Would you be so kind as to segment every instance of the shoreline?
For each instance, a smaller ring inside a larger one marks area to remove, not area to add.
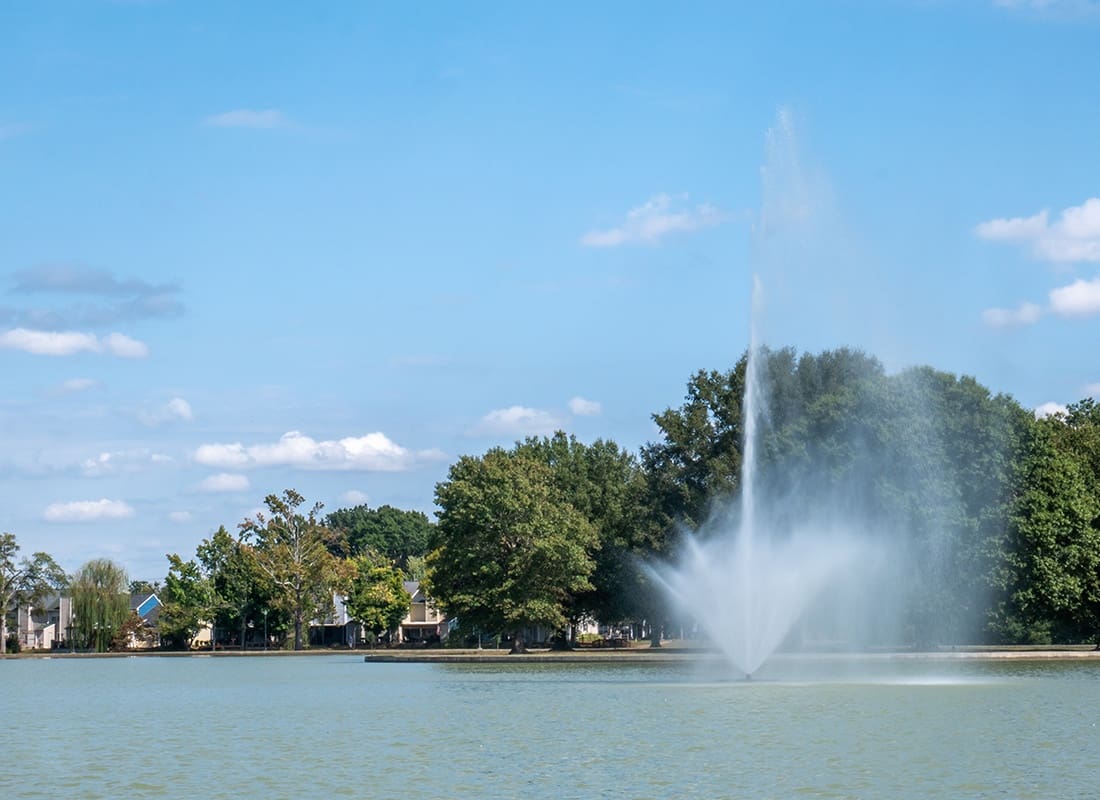
[[[153,650],[100,653],[43,651],[0,655],[0,661],[34,659],[53,660],[131,658],[238,658],[352,656],[361,657],[365,663],[450,663],[491,664],[552,663],[653,663],[722,660],[722,653],[702,646],[671,644],[656,649],[643,645],[625,648],[598,648],[558,651],[535,648],[524,654],[512,654],[506,649],[443,649],[387,650],[314,648],[299,651],[287,650],[163,651]],[[804,660],[815,661],[864,660],[870,661],[913,660],[941,661],[946,660],[1100,660],[1100,651],[1089,645],[1031,646],[1027,644],[994,647],[966,646],[923,651],[899,650],[806,652],[802,653],[780,652],[771,657],[776,661]]]

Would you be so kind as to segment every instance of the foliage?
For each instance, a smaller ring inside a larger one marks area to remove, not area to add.
[[[553,471],[545,464],[526,456],[495,449],[478,458],[464,456],[450,468],[448,479],[436,486],[436,500],[441,509],[428,565],[426,590],[442,607],[465,623],[488,632],[508,632],[515,635],[515,650],[523,649],[524,630],[532,625],[560,629],[567,624],[567,609],[576,596],[593,588],[589,578],[595,565],[590,555],[598,540],[590,522],[570,504],[555,485]]]
[[[286,489],[281,496],[272,494],[264,498],[269,514],[258,513],[255,519],[246,519],[240,526],[243,540],[253,540],[255,563],[274,586],[273,605],[289,614],[293,625],[293,648],[299,651],[303,646],[303,627],[312,619],[324,616],[331,609],[332,593],[350,578],[344,563],[329,550],[336,547],[339,535],[321,523],[320,515],[321,504],[316,504],[304,515],[297,510],[306,500],[293,489]]]
[[[158,595],[164,604],[157,620],[163,646],[171,648],[189,648],[196,634],[208,622],[213,602],[213,593],[211,584],[194,560],[184,562],[177,554],[168,554],[170,568],[162,592]]]
[[[554,485],[568,503],[586,518],[596,532],[597,540],[589,554],[595,563],[591,577],[592,589],[575,594],[566,612],[571,622],[591,617],[606,622],[616,622],[644,615],[642,576],[638,569],[636,556],[645,551],[648,543],[643,537],[642,504],[645,488],[644,477],[635,457],[611,441],[598,439],[589,446],[559,431],[551,437],[525,439],[514,448],[514,453],[546,464],[550,468]]]
[[[1001,623],[1009,635],[1066,642],[1091,640],[1100,644],[1100,497],[1097,493],[1100,476],[1093,472],[1095,440],[1089,442],[1085,432],[1074,429],[1071,415],[1036,421],[1023,467],[1022,489],[1012,509],[1008,597],[1001,611]]]
[[[266,616],[268,633],[279,636],[289,626],[289,616],[276,601],[277,591],[273,582],[260,566],[254,547],[242,538],[236,538],[222,526],[208,539],[204,539],[196,549],[196,556],[210,584],[211,590],[210,620],[215,626],[214,634],[226,638],[236,636],[239,643],[246,644],[250,624],[254,631]]]
[[[970,377],[961,378],[923,367],[888,375],[877,360],[857,351],[843,349],[799,356],[791,349],[762,350],[757,357],[764,388],[761,397],[757,489],[769,499],[770,522],[781,530],[794,528],[802,520],[858,515],[865,527],[902,558],[908,570],[883,580],[909,612],[909,635],[916,644],[972,636],[983,624],[1003,568],[1004,538],[1027,414],[1010,397],[994,395]],[[654,416],[663,438],[643,448],[655,554],[672,550],[679,525],[697,527],[738,494],[744,432],[742,421],[747,355],[729,373],[701,372],[692,377],[684,405]]]
[[[110,650],[116,652],[128,650],[133,645],[139,646],[153,642],[154,634],[142,618],[134,611],[130,611],[129,615],[124,619],[114,634],[110,644]]]
[[[328,515],[326,523],[330,528],[340,531],[345,535],[350,556],[356,557],[374,551],[402,569],[406,568],[411,558],[421,557],[426,554],[433,526],[426,515],[418,511],[402,510],[386,505],[372,510],[366,504],[351,508],[337,510]]]
[[[377,636],[395,630],[410,610],[410,596],[404,587],[404,574],[395,567],[375,563],[368,559],[361,559],[356,563],[357,575],[352,579],[346,607],[351,617],[362,624],[366,630]]]
[[[19,546],[13,533],[0,533],[0,646],[6,647],[8,641],[7,618],[9,609],[14,605],[28,604],[36,602],[51,592],[60,591],[67,586],[68,577],[51,556],[43,552],[34,553],[30,558],[18,559]]]
[[[82,646],[101,652],[107,651],[130,612],[127,575],[122,567],[107,559],[93,559],[82,566],[73,577],[71,588],[74,632]]]

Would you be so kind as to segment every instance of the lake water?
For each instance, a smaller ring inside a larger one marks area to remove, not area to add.
[[[933,662],[855,661],[775,662],[752,682],[729,680],[723,669],[686,663],[505,665],[369,664],[352,654],[302,657],[0,660],[0,709],[3,737],[0,798],[451,798],[1083,798],[1100,796],[1100,663],[1065,661]]]

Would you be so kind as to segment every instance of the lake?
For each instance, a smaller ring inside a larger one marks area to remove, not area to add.
[[[1093,661],[947,661],[833,660],[773,662],[752,682],[733,680],[713,663],[471,664],[365,664],[359,654],[298,657],[140,657],[109,659],[27,659],[0,661],[4,734],[1,798],[257,798],[346,797],[377,798],[1074,798],[1100,795],[1100,663]]]

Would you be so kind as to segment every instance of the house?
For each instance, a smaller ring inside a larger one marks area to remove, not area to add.
[[[410,597],[410,609],[389,640],[391,644],[433,642],[438,642],[445,637],[449,629],[448,622],[442,613],[430,600],[421,588],[419,581],[403,581],[403,587]],[[333,611],[324,619],[311,621],[309,639],[311,644],[325,646],[345,644],[350,647],[359,646],[368,640],[361,625],[350,616],[347,610],[347,597],[340,594],[333,594]]]
[[[419,581],[404,581],[404,587],[411,597],[409,611],[399,626],[395,639],[398,643],[415,642],[438,642],[443,639],[448,631],[448,623],[442,612],[434,605],[421,588]]]
[[[143,629],[141,636],[131,631],[128,645],[129,649],[144,649],[159,646],[159,636],[157,624],[163,604],[155,592],[129,593],[129,609],[143,621]]]
[[[21,649],[53,649],[66,646],[71,637],[72,617],[71,598],[55,594],[43,598],[36,603],[29,605],[20,605],[16,610],[15,631]]]
[[[361,626],[354,620],[350,616],[347,609],[347,596],[334,592],[332,600],[332,607],[329,613],[325,618],[311,621],[309,629],[308,638],[310,644],[319,646],[346,645],[354,648],[362,638]]]

